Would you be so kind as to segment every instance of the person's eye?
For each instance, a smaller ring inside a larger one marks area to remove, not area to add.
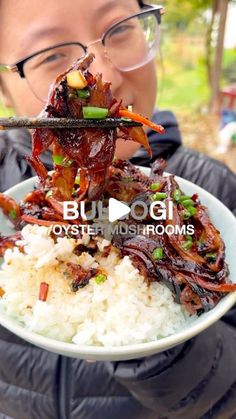
[[[110,37],[113,37],[121,35],[126,34],[131,31],[135,29],[134,25],[128,24],[125,24],[118,26],[113,29],[110,35]]]
[[[59,53],[56,53],[52,54],[46,57],[42,60],[40,64],[42,65],[45,64],[49,64],[54,62],[58,62],[63,59],[65,58],[65,54]]]
[[[54,71],[55,68],[57,68],[59,72],[61,67],[62,69],[71,63],[69,62],[73,62],[69,53],[68,52],[60,51],[47,51],[47,52],[40,54],[36,56],[31,60],[29,60],[28,66],[27,68],[31,70],[42,68],[44,68],[48,71]]]

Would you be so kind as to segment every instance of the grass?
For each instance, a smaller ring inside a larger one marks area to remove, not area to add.
[[[181,34],[165,35],[162,47],[163,54],[163,58],[158,60],[159,90],[158,88],[157,105],[160,108],[165,108],[170,109],[177,113],[185,113],[200,112],[207,108],[210,95],[210,91],[205,64],[204,37],[189,36]],[[236,49],[224,51],[222,67],[223,69],[221,82],[222,86],[236,81]]]
[[[207,105],[209,94],[209,90],[205,79],[205,75],[203,71],[197,68],[193,69],[189,69],[182,71],[172,71],[162,77],[160,81],[159,94],[157,101],[158,107],[170,109],[176,111],[198,110]]]
[[[204,64],[204,59],[203,40],[198,38],[191,38],[181,35],[175,37],[174,42],[170,36],[164,40],[162,47],[163,53],[163,59],[159,61],[158,67],[159,81],[159,89],[157,101],[157,107],[170,109],[176,112],[183,111],[192,111],[199,110],[207,105],[209,98],[209,89],[207,81],[207,77]]]

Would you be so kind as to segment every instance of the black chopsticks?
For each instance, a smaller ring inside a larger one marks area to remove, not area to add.
[[[8,118],[0,118],[0,129],[4,130],[7,129],[26,128],[30,129],[41,128],[60,129],[83,128],[96,128],[109,129],[123,127],[133,127],[142,126],[142,124],[134,121],[123,118],[116,118],[94,119],[87,119],[65,118],[59,118],[23,117],[12,117]]]

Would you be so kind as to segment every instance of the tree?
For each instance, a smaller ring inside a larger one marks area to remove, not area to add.
[[[224,45],[224,41],[225,29],[227,14],[229,0],[212,0],[212,15],[211,22],[209,26],[207,45],[207,61],[208,77],[210,84],[211,88],[210,109],[213,111],[218,111],[219,107],[219,101],[220,81],[222,70],[223,51]],[[214,24],[217,18],[217,14],[218,16],[217,41],[214,50],[213,58],[211,52],[212,48],[211,41]]]

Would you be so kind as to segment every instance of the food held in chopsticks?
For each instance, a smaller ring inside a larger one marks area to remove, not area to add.
[[[50,147],[52,147],[55,165],[55,173],[52,178],[52,187],[53,197],[60,199],[68,199],[72,196],[73,186],[78,168],[80,168],[81,184],[81,197],[86,192],[88,199],[98,199],[104,189],[108,173],[108,169],[113,160],[118,132],[117,128],[105,129],[101,128],[97,129],[82,129],[46,130],[36,129],[32,136],[33,143],[32,156],[28,158],[43,184],[47,181],[47,172],[39,158],[40,154]],[[52,118],[72,118],[102,120],[119,117],[122,109],[121,101],[117,101],[112,95],[110,88],[110,83],[102,81],[101,75],[94,76],[87,70],[94,57],[91,53],[83,59],[78,61],[68,70],[57,78],[50,91],[47,105],[42,116]],[[141,127],[119,127],[119,137],[128,140],[134,141],[142,145],[152,154],[146,134]],[[142,122],[151,123],[148,119],[143,118]],[[164,128],[156,126],[162,133]],[[130,111],[128,117],[133,116]]]

